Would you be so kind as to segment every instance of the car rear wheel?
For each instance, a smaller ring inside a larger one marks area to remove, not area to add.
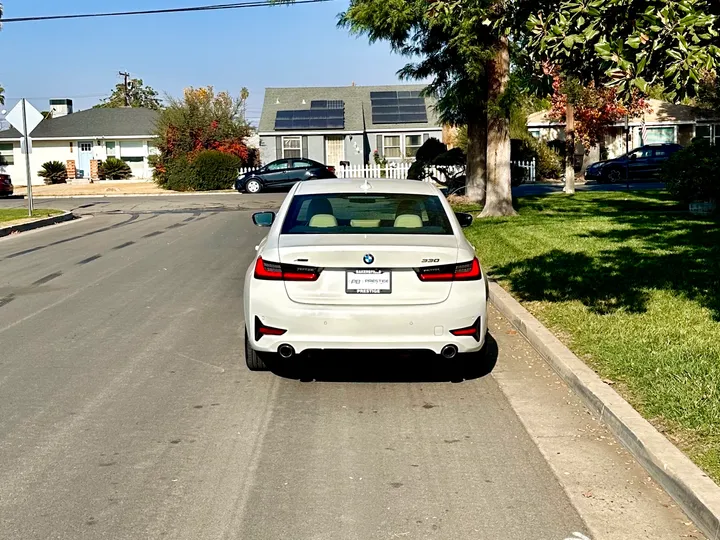
[[[247,366],[250,371],[267,371],[268,367],[263,354],[252,349],[247,332],[245,328],[245,357]]]
[[[623,171],[616,167],[609,169],[606,175],[607,180],[611,183],[617,183],[623,180],[624,176]]]
[[[260,182],[256,179],[251,179],[246,182],[245,190],[249,193],[254,194],[258,193],[262,190],[262,186]]]

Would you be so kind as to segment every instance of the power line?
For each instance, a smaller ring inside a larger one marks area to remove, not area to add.
[[[220,10],[230,10],[257,7],[268,7],[278,5],[274,2],[266,0],[264,1],[253,1],[211,5],[181,8],[174,8],[134,11],[78,14],[24,17],[8,18],[0,19],[0,24],[23,22],[76,19],[141,15],[196,12]],[[295,0],[292,5],[330,2],[334,0]]]

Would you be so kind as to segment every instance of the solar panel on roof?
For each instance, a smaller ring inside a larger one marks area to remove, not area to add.
[[[420,91],[398,91],[396,92],[371,92],[372,120],[374,124],[413,123],[427,122],[427,112],[424,98],[420,97]]]
[[[340,100],[313,100],[310,104],[310,109],[305,109],[286,111],[279,111],[276,113],[275,130],[322,129],[344,129],[345,125],[345,120],[344,101]]]

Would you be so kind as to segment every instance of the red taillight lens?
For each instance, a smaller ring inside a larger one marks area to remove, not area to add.
[[[433,267],[428,267],[416,269],[416,272],[420,280],[428,282],[436,281],[469,281],[482,279],[482,271],[478,259],[476,257],[471,261],[454,265],[448,265]]]
[[[481,322],[481,318],[477,318],[472,326],[453,330],[449,332],[455,336],[461,337],[466,336],[473,337],[476,341],[480,341]]]
[[[262,337],[266,335],[271,336],[281,336],[285,334],[288,330],[268,326],[263,324],[257,316],[255,319],[255,338],[258,342]]]
[[[334,166],[329,166],[327,167],[330,172],[334,174],[335,174],[336,170]]]
[[[255,279],[266,280],[291,281],[316,281],[319,277],[321,270],[317,268],[287,265],[265,261],[260,256],[256,262],[254,275]]]

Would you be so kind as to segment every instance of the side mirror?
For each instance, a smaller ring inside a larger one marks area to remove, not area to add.
[[[467,213],[455,213],[456,217],[463,228],[469,227],[473,222],[473,217],[471,214]]]
[[[255,225],[261,227],[271,227],[274,222],[276,214],[270,211],[263,212],[258,212],[253,214],[252,218]]]

